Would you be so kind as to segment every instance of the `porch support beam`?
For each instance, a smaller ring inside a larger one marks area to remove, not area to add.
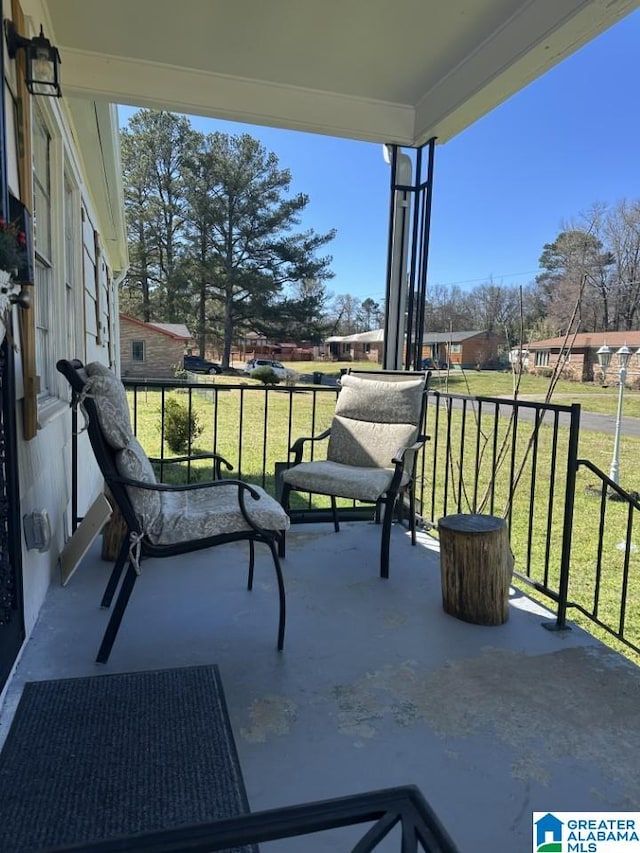
[[[402,145],[412,145],[414,137],[415,110],[409,105],[252,79],[147,61],[108,55],[75,49],[60,44],[60,50],[64,60],[64,96],[106,100],[113,103],[128,104],[259,125],[277,127],[374,142],[388,138]]]
[[[413,157],[403,152],[395,145],[386,146],[387,158],[391,166],[391,174],[385,322],[383,366],[387,370],[420,369],[426,304],[426,290],[435,148],[436,139],[432,138],[425,146],[415,149]]]

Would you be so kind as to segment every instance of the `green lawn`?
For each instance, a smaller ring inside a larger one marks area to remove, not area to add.
[[[485,396],[513,396],[517,384],[518,395],[524,399],[544,400],[549,383],[547,379],[524,373],[519,378],[510,372],[453,370],[433,372],[431,388],[452,393]],[[551,402],[562,404],[580,403],[584,411],[613,415],[617,414],[618,388],[612,379],[610,385],[604,388],[597,384],[572,382],[561,379],[556,385]],[[339,377],[341,369],[373,370],[378,366],[371,362],[337,362],[318,361],[290,363],[286,365],[302,374],[310,374],[317,371],[332,376]],[[625,388],[623,414],[629,417],[640,417],[640,390]],[[241,376],[236,378],[217,376],[216,383],[239,381],[255,384],[254,380]]]
[[[462,463],[457,449],[446,459],[444,423],[436,436],[433,423],[429,428],[432,438],[427,447],[424,487],[427,501],[435,493],[434,519],[457,509],[451,504],[462,494],[462,512],[472,510],[474,491],[478,496],[478,511],[506,515],[510,465],[523,465],[523,476],[516,490],[511,513],[511,541],[518,571],[539,582],[545,581],[542,572],[549,540],[549,587],[557,588],[564,514],[564,475],[562,462],[567,450],[567,431],[562,429],[557,460],[551,458],[551,427],[544,426],[539,431],[535,486],[531,486],[531,457],[524,459],[533,426],[519,426],[515,454],[506,453],[502,465],[494,466],[491,455],[494,425],[490,417],[482,425],[484,451],[477,465],[469,441],[457,442],[462,428],[460,412],[453,412],[450,434],[453,448],[464,447]],[[219,452],[235,466],[232,474],[274,490],[274,463],[286,460],[289,446],[298,436],[317,434],[329,426],[335,405],[336,389],[298,384],[291,395],[287,389],[265,388],[247,377],[207,376],[191,394],[181,389],[169,394],[192,408],[203,428],[194,450]],[[619,621],[625,552],[618,547],[626,539],[627,507],[612,501],[606,503],[606,526],[601,545],[603,572],[598,582],[595,572],[599,544],[598,529],[600,501],[594,490],[598,485],[593,475],[580,471],[574,508],[570,598],[590,609],[597,581],[600,585],[600,618],[614,627]],[[137,435],[150,456],[160,456],[161,391],[138,391]],[[631,554],[625,630],[629,639],[640,646],[640,550]],[[579,453],[607,472],[610,464],[614,437],[583,430],[580,437]],[[620,485],[634,491],[640,481],[640,440],[623,436],[620,451]],[[511,377],[506,373],[469,373],[469,391],[486,395],[509,395]],[[543,392],[547,382],[535,377],[523,377],[527,393]],[[615,409],[616,389],[595,389],[604,405],[608,400]],[[467,388],[461,376],[449,376],[448,388],[463,393]],[[573,383],[561,383],[575,395],[571,399],[559,398],[557,402],[581,401],[578,392],[584,388]],[[592,622],[572,609],[568,615],[595,634]],[[500,419],[495,440],[500,447],[508,428],[508,420]],[[195,477],[210,477],[211,467],[198,462]],[[640,548],[640,531],[633,530],[631,539]],[[442,504],[446,476],[449,507]],[[327,499],[317,498],[313,505],[326,506]],[[557,477],[550,493],[552,467]],[[551,525],[547,510],[550,505],[554,509]],[[615,645],[608,636],[600,633],[602,639]],[[164,456],[172,455],[165,446]],[[630,403],[636,392],[629,392]]]
[[[481,440],[480,462],[476,463],[475,423],[465,425],[466,440],[461,440],[461,413],[453,411],[450,428],[443,419],[437,430],[433,419],[429,428],[431,440],[427,445],[427,463],[424,483],[427,494],[427,516],[436,520],[443,515],[458,511],[458,494],[461,512],[481,511],[510,518],[512,547],[516,571],[558,591],[565,512],[565,486],[567,473],[568,431],[560,428],[556,458],[552,459],[552,426],[542,426],[538,432],[535,477],[532,473],[535,456],[526,452],[533,434],[533,424],[519,423],[514,450],[507,418],[500,418],[496,431],[490,412],[484,415],[480,426]],[[601,500],[596,476],[581,467],[577,477],[572,528],[569,599],[591,611],[599,585],[599,617],[609,626],[617,629],[623,614],[620,607],[624,578],[624,544],[627,538],[628,506],[619,502],[605,500],[605,524],[602,540],[599,534]],[[626,638],[640,646],[640,559],[638,550],[631,553],[627,583],[628,589],[624,627]],[[611,459],[613,436],[582,430],[579,443],[579,455],[590,460],[607,473]],[[635,490],[640,476],[640,440],[623,436],[620,451],[620,485],[630,491]],[[570,609],[568,617],[628,655],[624,646],[593,627],[593,623],[575,609]],[[522,466],[522,475],[516,487],[510,513],[508,501],[512,465],[516,473]],[[630,541],[640,549],[640,533],[635,512]],[[548,599],[524,585],[525,592],[548,604]],[[497,464],[493,458],[494,437],[498,453]],[[601,547],[600,578],[596,571]],[[430,503],[432,491],[437,499],[433,508]],[[450,442],[451,452],[447,459],[447,436]],[[448,504],[444,505],[445,481]],[[549,570],[545,576],[547,550]],[[499,448],[506,450],[500,459]]]

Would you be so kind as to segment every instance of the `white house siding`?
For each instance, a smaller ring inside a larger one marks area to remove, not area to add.
[[[117,280],[127,258],[123,227],[118,234],[118,222],[112,211],[118,206],[104,202],[121,179],[118,156],[102,161],[104,130],[117,134],[116,113],[106,105],[79,105],[70,109],[64,99],[31,98],[32,111],[38,111],[38,128],[44,126],[49,139],[49,157],[51,224],[50,258],[43,272],[49,298],[48,359],[39,358],[39,367],[48,366],[47,375],[41,378],[40,387],[48,390],[38,398],[38,428],[36,436],[27,442],[23,437],[21,340],[17,340],[17,410],[18,456],[21,516],[45,508],[51,522],[51,547],[45,553],[26,549],[23,535],[22,547],[25,632],[29,637],[50,582],[58,582],[58,558],[71,532],[71,430],[70,393],[66,382],[54,369],[58,358],[79,357],[85,362],[95,360],[118,367],[118,321]],[[85,435],[79,437],[78,513],[81,517],[102,489],[102,479]],[[8,138],[9,191],[19,197],[16,139]],[[15,70],[12,62],[8,64],[7,108],[11,110]],[[41,344],[43,335],[36,315],[37,343]],[[105,150],[118,153],[117,138]],[[7,124],[7,135],[11,137],[15,126],[12,121]],[[31,15],[32,28],[39,24],[39,17]],[[93,135],[101,144],[91,144]]]

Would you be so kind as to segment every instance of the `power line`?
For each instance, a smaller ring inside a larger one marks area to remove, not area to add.
[[[491,274],[476,278],[464,280],[446,282],[438,281],[437,283],[443,286],[449,286],[456,285],[479,282],[488,282],[492,279],[497,279],[536,274],[540,272],[539,268],[534,270],[510,273]]]
[[[540,268],[533,270],[511,273],[492,274],[483,276],[477,278],[446,282],[438,281],[434,282],[433,280],[427,282],[427,290],[436,284],[445,287],[481,282],[488,283],[493,279],[497,280],[503,278],[507,278],[519,276],[538,274],[540,273]],[[384,300],[386,293],[368,293],[367,298],[371,298],[377,301]],[[342,295],[341,291],[335,295]]]

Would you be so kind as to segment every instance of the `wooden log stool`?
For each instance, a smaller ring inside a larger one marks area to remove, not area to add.
[[[483,625],[499,625],[507,621],[509,616],[508,597],[514,561],[509,542],[508,529],[505,520],[491,515],[471,514],[456,514],[441,518],[438,523],[439,534],[443,609],[449,614],[467,622]]]

